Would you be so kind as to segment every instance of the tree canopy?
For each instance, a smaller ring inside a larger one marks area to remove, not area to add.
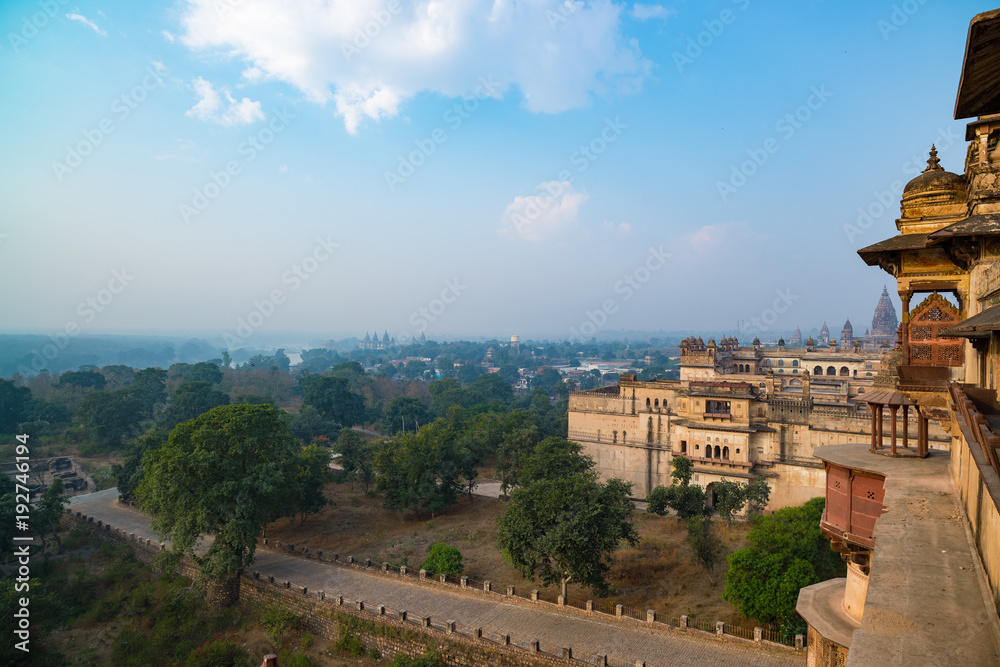
[[[823,498],[814,498],[802,506],[782,508],[771,514],[753,518],[754,526],[748,535],[750,546],[730,554],[724,595],[743,615],[763,623],[798,623],[795,606],[800,588],[828,579],[845,575],[846,567],[838,554],[831,549],[829,542],[820,532],[819,524],[825,502]]]
[[[680,520],[685,520],[699,516],[710,516],[711,508],[706,505],[707,496],[704,490],[699,486],[689,484],[693,474],[693,464],[690,459],[682,456],[675,456],[672,461],[673,469],[671,475],[673,482],[670,487],[660,486],[654,487],[647,495],[647,512],[665,515],[668,508],[673,509]]]
[[[238,599],[239,571],[253,562],[258,534],[282,504],[294,482],[296,456],[299,448],[277,409],[268,405],[228,405],[215,408],[190,421],[179,424],[162,447],[150,451],[144,458],[144,474],[137,493],[141,507],[153,516],[153,526],[157,533],[171,540],[176,553],[191,553],[201,537],[211,536],[213,541],[206,554],[194,557],[203,576],[211,582],[232,586]]]
[[[590,588],[599,594],[606,594],[610,588],[605,577],[613,562],[614,552],[624,543],[635,545],[639,541],[632,517],[633,506],[629,498],[631,484],[614,478],[603,484],[589,476],[575,475],[570,477],[538,480],[512,493],[507,510],[498,522],[497,545],[507,560],[531,581],[539,579],[546,584],[559,583],[565,597],[568,583],[575,582]]]

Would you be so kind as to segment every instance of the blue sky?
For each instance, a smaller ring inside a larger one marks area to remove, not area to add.
[[[945,169],[962,171],[964,123],[951,120],[969,19],[993,5],[979,2],[673,2],[637,4],[457,0],[453,2],[220,0],[168,2],[8,2],[0,8],[0,73],[6,94],[0,113],[0,179],[4,210],[0,223],[0,330],[210,331],[249,345],[261,332],[306,331],[323,338],[387,329],[393,335],[566,337],[595,330],[734,330],[737,320],[761,321],[763,332],[818,327],[825,319],[836,333],[848,316],[862,334],[888,276],[863,264],[854,250],[892,235],[902,185],[921,169],[931,142],[937,142]],[[859,227],[859,208],[874,214]]]

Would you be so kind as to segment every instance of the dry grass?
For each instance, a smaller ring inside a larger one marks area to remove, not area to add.
[[[381,497],[367,496],[359,485],[329,483],[325,493],[335,504],[301,524],[284,519],[269,525],[267,532],[269,538],[345,556],[419,568],[433,543],[443,541],[459,549],[464,557],[466,575],[474,579],[494,581],[494,585],[513,584],[520,590],[538,588],[546,599],[554,599],[559,590],[528,581],[503,560],[495,545],[496,522],[505,510],[504,501],[477,496],[471,503],[466,497],[443,514],[429,519],[410,512],[399,512],[383,509]],[[676,618],[683,613],[712,621],[738,622],[740,616],[722,597],[725,561],[716,570],[717,585],[711,584],[705,571],[691,560],[684,527],[675,518],[650,515],[636,511],[640,542],[636,547],[619,550],[608,579],[617,589],[615,594],[602,600],[642,609],[655,609],[662,618]],[[748,527],[736,523],[730,528],[723,522],[715,522],[729,551],[744,547]],[[596,599],[590,591],[570,584],[569,595],[574,600]]]

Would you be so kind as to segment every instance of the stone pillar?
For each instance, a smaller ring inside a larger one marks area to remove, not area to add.
[[[901,359],[900,364],[909,366],[910,362],[909,335],[909,314],[910,309],[909,305],[912,292],[909,291],[899,292],[902,308],[901,335]]]
[[[407,574],[407,568],[405,565],[400,567],[400,572],[401,576],[405,577]]]
[[[484,592],[488,593],[492,591],[492,587],[491,582],[488,580],[484,582],[483,588]]]
[[[919,422],[921,429],[921,434],[918,438],[918,454],[921,456],[926,456],[928,452],[928,418],[921,413],[919,417]]]
[[[802,650],[804,647],[804,636],[798,633],[795,637],[795,646],[796,650]]]
[[[655,610],[650,609],[647,610],[647,614],[646,621],[647,619],[647,624],[652,625],[656,622],[656,614]]]
[[[463,575],[460,579],[460,585],[462,589],[468,588],[468,576]]]
[[[593,606],[594,604],[592,600],[587,600],[585,609],[587,613],[592,613],[593,611]]]
[[[716,627],[716,632],[717,636],[722,637],[724,634],[724,629],[725,625],[724,622],[718,621],[717,620]]]
[[[439,575],[439,579],[440,583],[444,584],[447,583],[447,575],[443,573]]]
[[[562,656],[564,659],[571,660],[573,659],[572,647],[562,647]]]
[[[403,610],[402,609],[399,613],[399,618],[402,622],[407,620],[407,611]]]
[[[382,572],[384,573],[388,573],[389,566],[389,562],[383,562],[382,567]]]
[[[507,588],[507,596],[514,596],[515,594],[515,586],[513,585],[508,585]]]
[[[536,654],[540,653],[540,641],[537,639],[532,639],[530,643],[530,649],[531,653]]]
[[[454,634],[456,630],[456,622],[452,620],[448,620],[446,623],[446,634]]]
[[[890,405],[891,423],[891,453],[894,457],[896,454],[896,426],[898,406]]]
[[[763,640],[763,632],[761,627],[754,627],[754,641],[760,644]]]
[[[901,437],[902,441],[902,445],[904,449],[908,449],[908,408],[910,407],[904,404],[902,407],[902,432]]]
[[[877,420],[878,432],[878,437],[877,442],[880,449],[883,445],[884,419],[884,405],[879,404],[878,407],[878,416]]]
[[[384,605],[378,605],[376,609],[377,609],[377,614],[380,616],[384,616],[385,614],[386,609]]]
[[[537,589],[532,589],[530,592],[530,599],[533,603],[538,601],[538,596],[539,594]]]
[[[431,619],[428,615],[428,617],[421,617],[421,627],[425,628],[429,628],[431,624]]]
[[[557,605],[560,606],[565,606],[565,599],[563,595],[559,595],[557,598]]]
[[[686,630],[688,627],[688,618],[685,614],[680,617],[680,626],[679,624],[680,629]]]
[[[617,604],[615,608],[615,616],[619,618],[621,618],[623,614],[623,605],[619,604]]]

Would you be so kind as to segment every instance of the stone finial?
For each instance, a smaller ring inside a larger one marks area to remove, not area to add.
[[[932,144],[932,147],[929,153],[929,157],[927,161],[927,166],[922,173],[925,173],[931,171],[943,171],[943,169],[940,165],[940,161],[937,155],[936,145]]]

